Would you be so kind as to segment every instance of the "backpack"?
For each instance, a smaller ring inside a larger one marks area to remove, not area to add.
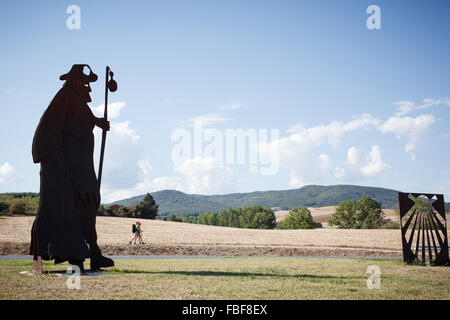
[[[134,223],[132,226],[132,233],[134,234],[136,231],[136,226]]]

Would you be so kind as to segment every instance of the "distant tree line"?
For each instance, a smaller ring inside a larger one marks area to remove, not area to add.
[[[229,227],[255,229],[272,229],[276,228],[283,229],[307,229],[315,227],[315,223],[312,218],[311,213],[307,208],[292,209],[286,218],[277,224],[275,214],[271,208],[260,206],[249,206],[251,207],[235,208],[231,208],[222,211],[218,214],[211,212],[203,213],[197,216],[180,216],[172,215],[165,219],[169,221],[180,222]]]
[[[274,212],[270,208],[259,206],[251,206],[247,207],[234,209],[230,208],[226,210],[220,212],[217,216],[216,225],[220,226],[224,226],[240,228],[259,229],[273,229],[276,224],[276,220]],[[206,221],[213,221],[210,216],[206,216]]]
[[[0,195],[0,214],[21,214],[34,213],[37,211],[39,204],[39,193],[4,193]]]
[[[218,214],[211,212],[203,213],[196,216],[177,216],[173,214],[168,217],[164,217],[164,220],[178,222],[241,228],[262,229],[311,229],[316,228],[319,224],[314,221],[309,209],[305,207],[291,209],[288,214],[284,219],[277,223],[273,210],[267,207],[257,206],[252,206],[235,209],[231,208],[222,211]],[[351,200],[347,201],[343,201],[337,206],[328,223],[333,226],[343,229],[355,229],[400,228],[398,223],[384,218],[380,203],[365,194],[357,201]]]
[[[138,204],[134,206],[126,207],[128,206],[118,206],[115,210],[110,207],[106,208],[102,203],[100,206],[97,215],[100,216],[128,217],[143,219],[155,219],[158,215],[158,206],[155,202],[151,194],[147,193],[143,200]]]
[[[170,221],[219,226],[255,229],[311,229],[316,227],[310,211],[305,207],[291,209],[286,217],[277,224],[275,214],[271,208],[260,206],[250,206],[239,208],[231,208],[222,211],[217,214],[210,212],[202,213],[197,216],[191,215],[178,216],[173,214],[161,218]],[[363,195],[358,201],[350,200],[340,202],[328,222],[329,224],[338,228],[349,229],[399,228],[399,223],[384,219],[380,203],[367,195]],[[144,219],[154,219],[158,217],[158,208],[151,194],[147,193],[141,202],[133,206],[111,206],[107,208],[102,203],[98,211],[98,216],[129,217]],[[0,197],[0,214],[20,214],[35,213],[39,205],[39,193],[2,193]],[[418,198],[415,205],[424,211],[428,211],[431,207],[425,199]]]
[[[276,220],[274,212],[270,208],[259,206],[249,206],[251,207],[235,208],[231,208],[222,211],[218,214],[211,212],[203,213],[196,216],[187,216],[185,215],[181,216],[171,215],[167,218],[164,219],[168,221],[191,223],[219,226],[256,229],[273,229],[276,224]]]
[[[39,206],[39,193],[4,193],[0,195],[0,214],[4,215],[7,214],[19,215],[23,214],[36,213]],[[105,205],[101,204],[98,211],[98,216],[107,216],[130,217],[145,219],[155,219],[158,214],[158,206],[151,195],[147,194],[141,202],[137,205],[128,207],[124,206],[120,206],[115,210],[106,207]]]

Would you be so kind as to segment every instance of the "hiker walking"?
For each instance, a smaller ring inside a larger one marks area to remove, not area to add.
[[[134,223],[132,227],[132,231],[134,235],[134,236],[130,242],[128,243],[131,244],[134,240],[134,244],[136,244],[136,240],[139,240],[139,244],[146,244],[143,242],[142,235],[143,231],[141,228],[141,224],[138,220],[135,225]]]
[[[143,230],[141,228],[141,223],[139,222],[137,226],[139,241],[140,244],[146,244],[143,242],[142,233],[143,235]]]

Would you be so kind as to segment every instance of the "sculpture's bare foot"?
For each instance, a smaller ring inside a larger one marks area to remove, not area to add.
[[[32,269],[31,271],[24,271],[20,272],[20,274],[27,275],[39,275],[43,273],[42,270],[42,260],[39,256],[37,260],[33,260],[33,264]]]
[[[33,267],[31,272],[35,274],[42,274],[42,260],[40,256],[39,256],[37,260],[33,260]]]

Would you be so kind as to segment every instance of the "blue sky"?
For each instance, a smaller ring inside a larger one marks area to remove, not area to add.
[[[31,143],[39,118],[63,83],[57,79],[75,63],[88,63],[100,77],[93,86],[91,107],[100,115],[104,97],[104,67],[110,65],[119,84],[118,91],[110,95],[112,129],[107,139],[102,195],[104,202],[153,191],[170,188],[192,193],[208,194],[294,188],[309,184],[355,184],[391,188],[404,191],[439,192],[450,198],[450,169],[448,164],[450,135],[448,124],[450,112],[450,3],[446,1],[248,1],[29,1],[0,2],[0,34],[2,41],[0,91],[0,192],[39,191],[39,165],[32,164]],[[279,129],[279,137],[268,141],[264,152],[267,158],[280,157],[276,174],[263,174],[248,164],[221,163],[211,157],[194,155],[175,164],[170,154],[178,143],[170,138],[179,129],[194,133],[194,122],[224,134],[227,129],[262,130]],[[366,25],[368,5],[377,4],[381,11],[381,30],[369,30]],[[81,29],[72,31],[66,27],[67,7],[73,4],[80,7]]]

